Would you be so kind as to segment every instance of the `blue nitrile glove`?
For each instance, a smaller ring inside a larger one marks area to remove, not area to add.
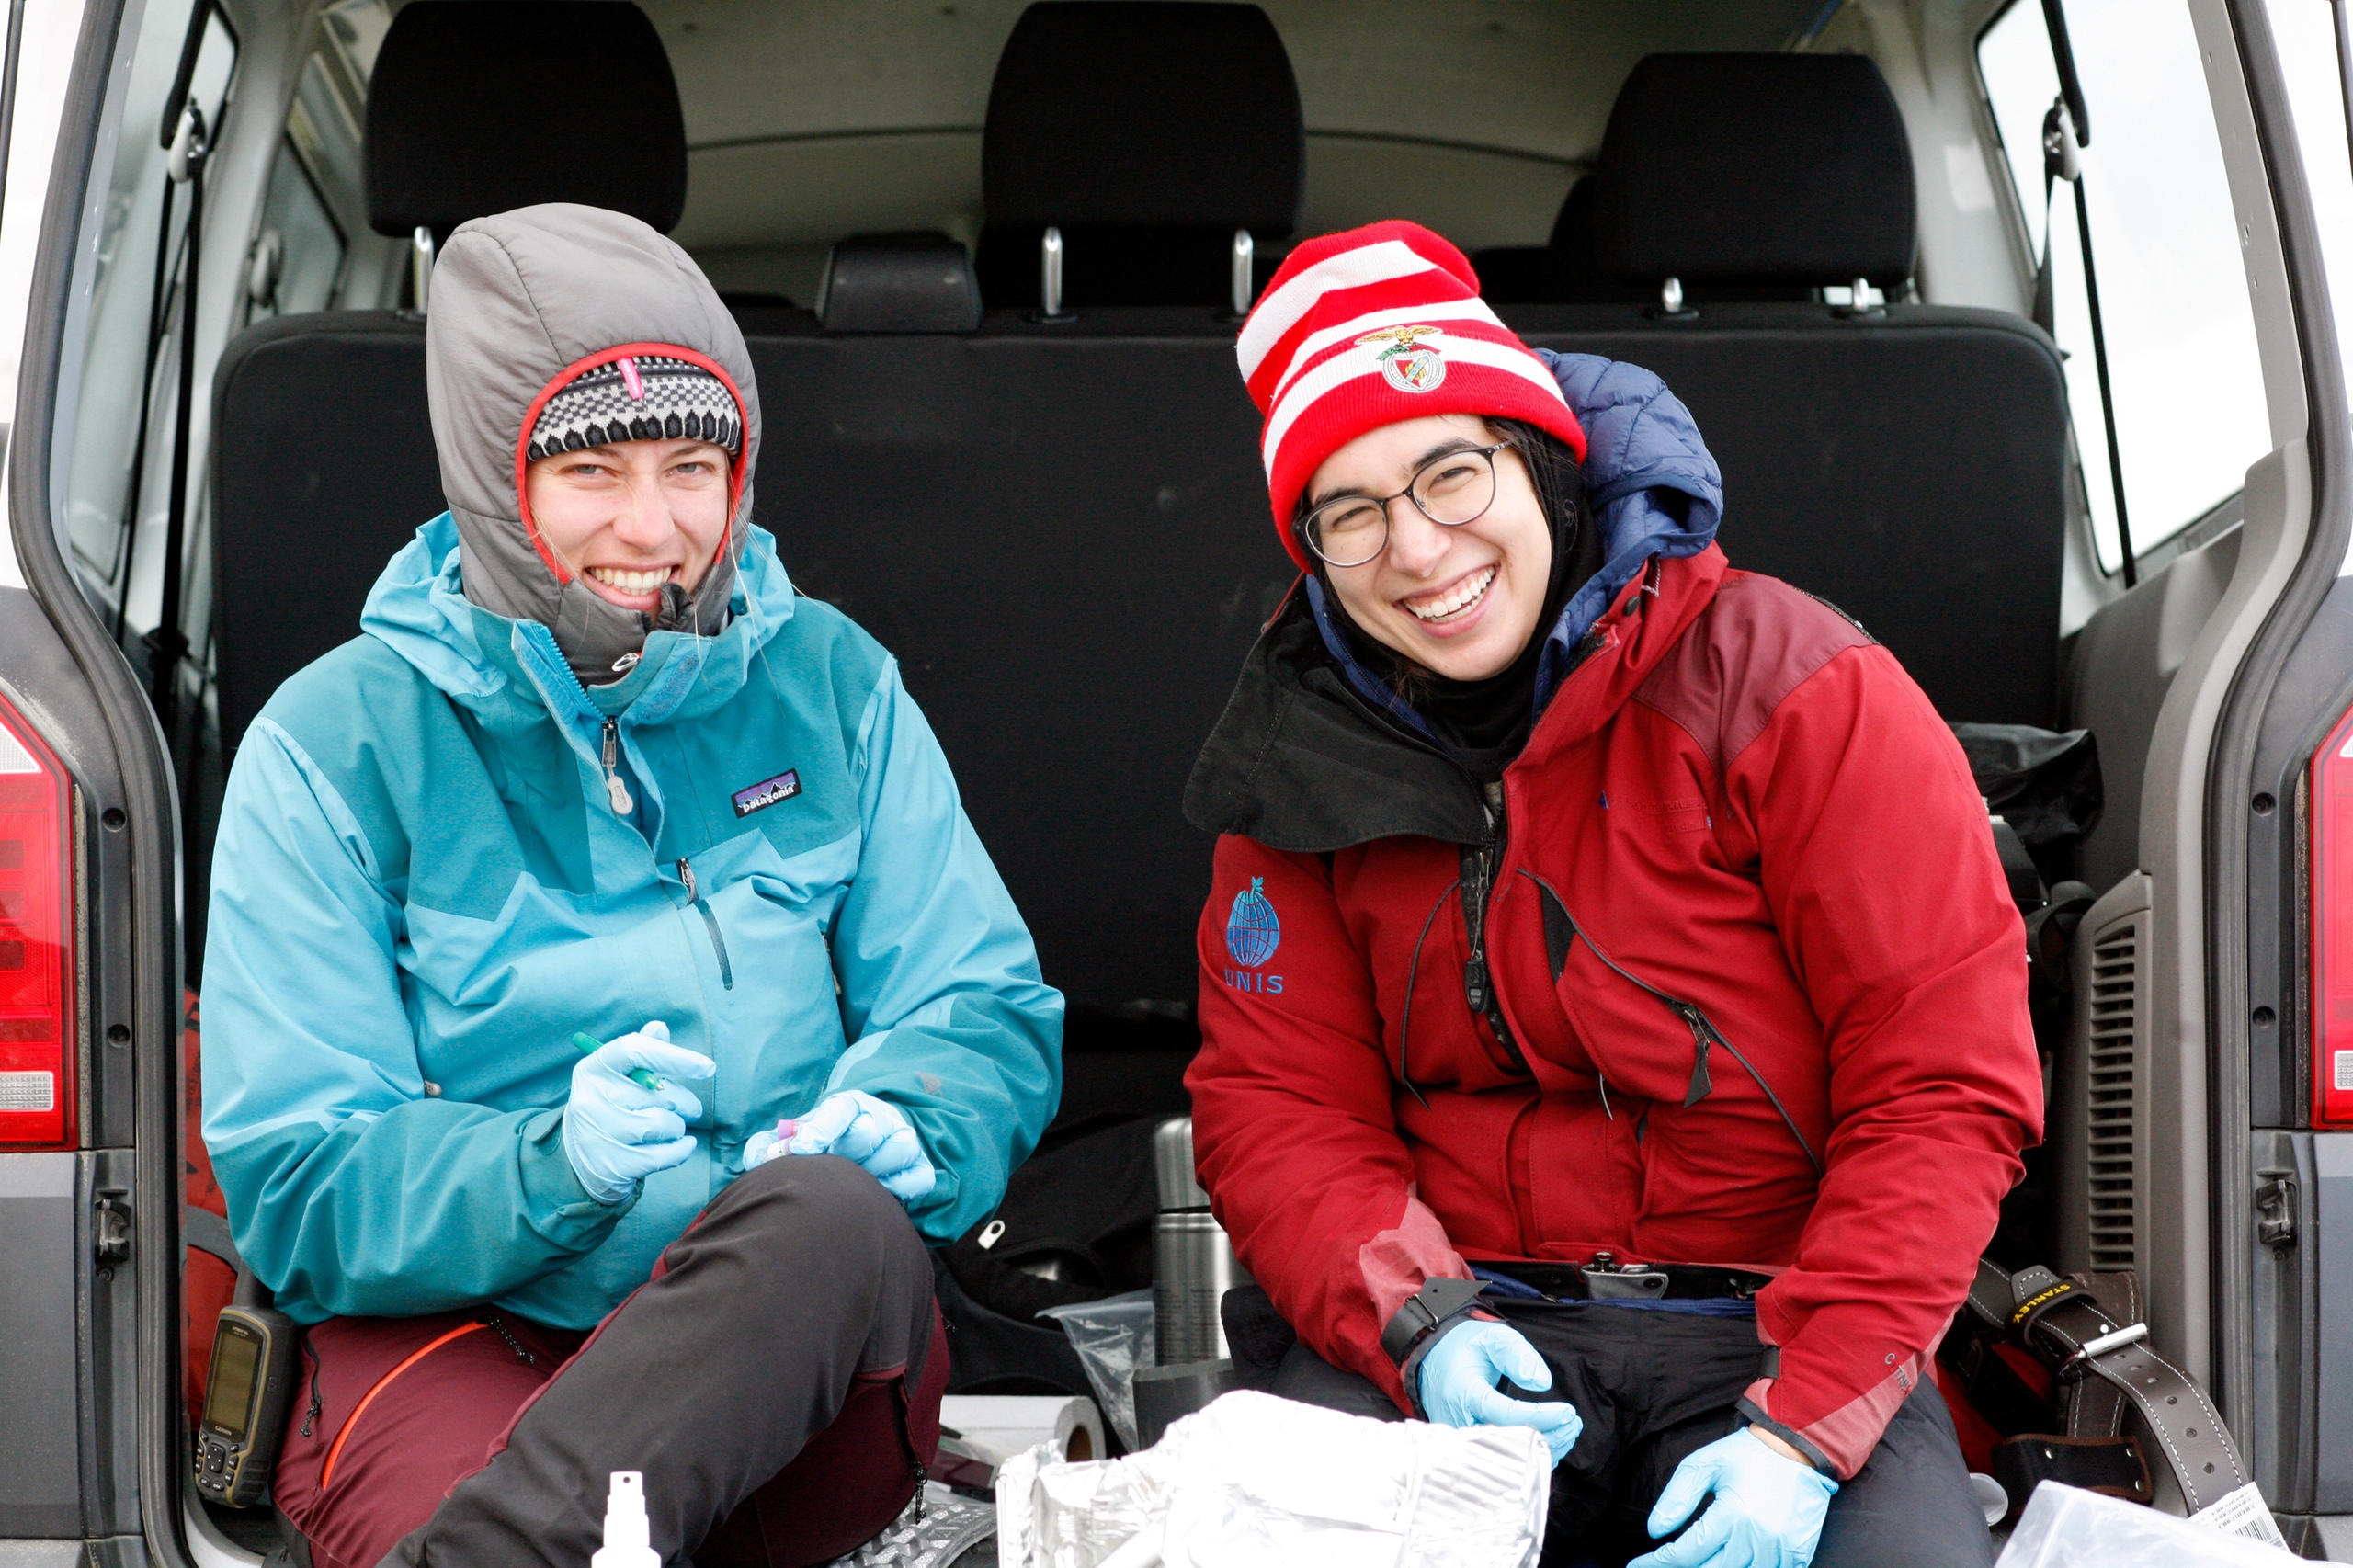
[[[686,1122],[702,1115],[701,1100],[675,1080],[711,1077],[716,1063],[703,1055],[669,1042],[666,1024],[657,1020],[600,1047],[575,1063],[563,1120],[563,1148],[581,1184],[597,1201],[610,1207],[627,1200],[645,1176],[679,1165],[695,1148]],[[629,1077],[630,1072],[650,1068],[663,1086],[650,1090]]]
[[[1518,1331],[1503,1323],[1467,1319],[1445,1330],[1424,1357],[1417,1370],[1417,1399],[1427,1420],[1461,1428],[1484,1424],[1533,1426],[1544,1439],[1555,1466],[1572,1449],[1583,1426],[1582,1418],[1572,1404],[1559,1401],[1533,1403],[1510,1399],[1497,1389],[1500,1377],[1533,1392],[1551,1389],[1552,1375],[1535,1347]]]
[[[912,1125],[896,1107],[861,1091],[840,1091],[825,1098],[807,1116],[797,1119],[781,1144],[783,1154],[835,1154],[860,1165],[904,1204],[911,1205],[931,1193],[938,1177]],[[775,1156],[778,1132],[764,1131],[746,1140],[743,1165],[747,1170]]]
[[[1679,1528],[1711,1492],[1715,1499],[1699,1519],[1677,1540],[1633,1560],[1628,1568],[1808,1568],[1815,1553],[1830,1498],[1838,1489],[1837,1483],[1811,1465],[1776,1451],[1745,1426],[1740,1431],[1692,1452],[1681,1461],[1649,1516],[1646,1528],[1655,1540]]]

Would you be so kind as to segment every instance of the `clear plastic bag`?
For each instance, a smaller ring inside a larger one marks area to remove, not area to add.
[[[1155,1292],[1149,1288],[1094,1301],[1043,1309],[1038,1315],[1057,1320],[1073,1344],[1107,1420],[1131,1452],[1139,1446],[1132,1383],[1136,1371],[1155,1366]]]
[[[2248,1537],[2177,1517],[2146,1506],[2046,1481],[2036,1487],[1997,1564],[1997,1568],[2106,1568],[2127,1563],[2143,1568],[2280,1568],[2296,1560],[2291,1553]]]

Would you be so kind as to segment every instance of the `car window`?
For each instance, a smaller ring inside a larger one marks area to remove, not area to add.
[[[2003,145],[2034,255],[2050,266],[2053,334],[2063,353],[2083,477],[2103,571],[2122,564],[2118,495],[2106,435],[2091,304],[2096,283],[2122,480],[2123,517],[2136,554],[2143,556],[2227,504],[2243,487],[2245,470],[2270,447],[2255,330],[2226,178],[2188,10],[2136,0],[2063,0],[2063,16],[2083,91],[2089,137],[2081,153],[2083,205],[2089,210],[2089,269],[2075,190],[2062,179],[2045,199],[2043,128],[2061,85],[2041,4],[2017,0],[1979,38],[1978,59],[1984,93]]]
[[[176,187],[166,203],[168,155],[162,134],[171,95],[197,9],[190,0],[157,0],[144,10],[123,103],[120,131],[98,234],[86,353],[68,484],[67,529],[76,562],[119,605],[133,573],[130,542],[140,510],[162,515],[168,483],[179,278],[185,266],[186,186]],[[237,51],[235,36],[208,3],[188,88],[209,128],[217,129],[229,93]],[[153,581],[152,563],[137,563],[137,576]]]
[[[277,315],[321,310],[329,303],[345,256],[346,241],[290,136],[275,159],[248,270],[247,306],[249,324]]]

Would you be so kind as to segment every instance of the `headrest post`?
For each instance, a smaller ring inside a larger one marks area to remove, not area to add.
[[[1652,282],[1673,275],[1693,292],[1725,298],[1807,300],[1829,281],[1856,275],[1899,279],[1913,271],[1917,251],[1917,185],[1905,120],[1877,64],[1863,55],[1711,52],[1649,55],[1634,65],[1613,105],[1595,165],[1591,242],[1593,262],[1607,275]]]
[[[1231,283],[1232,313],[1236,319],[1246,318],[1255,296],[1254,280],[1255,240],[1247,227],[1235,230],[1233,246]]]
[[[1041,289],[1040,310],[1032,319],[1042,322],[1063,322],[1072,318],[1063,312],[1064,244],[1060,228],[1049,225],[1043,229],[1040,243],[1040,276]]]
[[[431,272],[435,261],[436,246],[431,230],[424,225],[417,225],[411,235],[411,254],[413,290],[416,311],[422,315],[427,311]]]
[[[1850,286],[1850,303],[1843,309],[1834,308],[1833,313],[1847,317],[1879,318],[1886,315],[1884,300],[1873,301],[1870,297],[1870,286],[1866,277],[1859,276],[1852,279]]]

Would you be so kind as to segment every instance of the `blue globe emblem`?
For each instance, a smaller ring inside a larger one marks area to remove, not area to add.
[[[1263,879],[1253,878],[1250,888],[1235,896],[1224,934],[1227,946],[1235,962],[1245,967],[1256,967],[1270,960],[1280,941],[1280,925],[1275,910],[1263,892]]]

